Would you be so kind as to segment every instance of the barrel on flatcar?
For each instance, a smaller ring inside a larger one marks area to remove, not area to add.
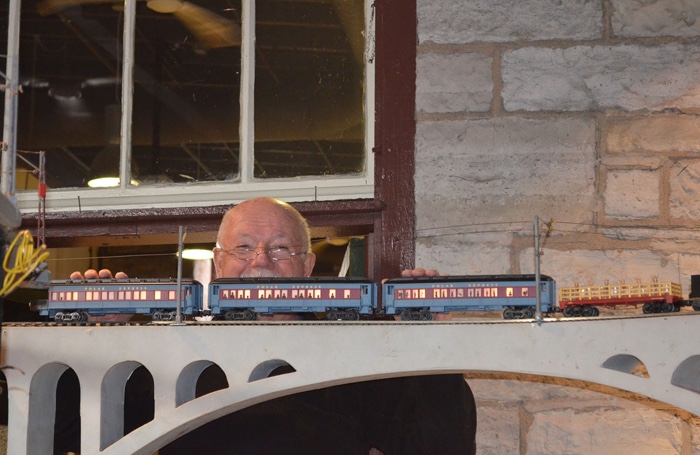
[[[175,320],[178,302],[178,282],[170,279],[100,279],[98,280],[54,280],[50,282],[46,304],[39,313],[57,321],[68,322],[79,322],[86,321],[89,315],[98,316],[109,314],[139,314],[151,316],[153,320],[162,321]],[[181,285],[182,315],[198,314],[202,308],[203,286],[197,280],[182,280]]]
[[[212,315],[222,317],[227,320],[256,320],[258,314],[289,313],[325,313],[328,320],[358,320],[361,315],[371,317],[376,299],[376,284],[365,278],[312,277],[310,278],[221,278],[213,280],[209,287],[209,309]]]
[[[464,276],[446,276],[411,278],[397,278],[386,281],[383,286],[383,307],[386,315],[397,315],[403,320],[431,320],[434,313],[446,313],[456,311],[502,311],[504,319],[527,319],[535,316],[537,301],[537,281],[535,275],[466,275]],[[548,275],[540,275],[541,312],[548,313],[556,307],[556,282]]]

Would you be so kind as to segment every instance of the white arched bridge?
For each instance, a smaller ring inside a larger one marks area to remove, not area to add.
[[[615,318],[586,318],[536,321],[364,322],[306,322],[188,323],[184,325],[100,326],[5,326],[2,335],[2,363],[9,390],[9,432],[8,453],[37,455],[52,454],[57,381],[64,372],[72,368],[80,383],[81,452],[92,454],[150,454],[196,427],[236,410],[284,395],[346,383],[397,376],[459,372],[514,372],[584,380],[638,393],[700,415],[700,314],[683,313]],[[129,376],[142,365],[153,377],[155,410],[154,419],[124,436],[124,388]],[[201,372],[215,364],[225,373],[228,387],[200,397],[195,396],[195,385]],[[296,371],[268,377],[272,370],[287,363]]]

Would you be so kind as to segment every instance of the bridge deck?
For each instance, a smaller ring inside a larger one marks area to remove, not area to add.
[[[44,327],[26,326],[2,327],[2,361],[9,388],[9,454],[51,454],[56,382],[65,369],[73,368],[81,383],[82,453],[149,454],[186,432],[215,418],[256,403],[288,394],[339,384],[393,376],[473,371],[512,372],[569,378],[593,382],[641,394],[700,415],[700,313],[679,313],[618,318],[585,318],[536,321],[367,322],[252,322],[173,325]],[[128,376],[141,365],[152,374],[156,391],[154,420],[123,437],[123,411],[119,405]],[[197,376],[212,363],[224,370],[230,387],[195,399],[194,395]],[[296,371],[282,376],[266,377],[275,367],[289,363]],[[643,365],[649,377],[632,374]]]

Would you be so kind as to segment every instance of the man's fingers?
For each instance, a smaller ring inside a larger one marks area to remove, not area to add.
[[[101,269],[99,272],[93,269],[85,270],[84,276],[80,271],[71,272],[70,279],[75,280],[81,280],[86,279],[90,280],[95,279],[113,279],[112,272],[108,269]],[[117,272],[113,278],[120,279],[127,279],[128,277],[126,273],[122,272]]]
[[[70,278],[72,280],[83,280],[84,278],[81,272],[77,271],[71,273]]]
[[[101,269],[98,274],[99,278],[102,279],[111,279],[113,278],[112,273],[109,269]]]
[[[401,273],[402,277],[416,277],[431,276],[429,277],[436,276],[440,276],[440,274],[437,270],[433,269],[425,269],[418,267],[420,268],[404,270]]]
[[[88,269],[90,270],[86,270],[84,274],[85,279],[97,279],[99,278],[98,273],[97,271],[93,269]]]

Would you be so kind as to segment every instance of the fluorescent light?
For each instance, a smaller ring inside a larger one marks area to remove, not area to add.
[[[152,10],[159,13],[172,13],[177,11],[182,8],[183,4],[182,0],[148,0],[147,3],[147,7]]]
[[[197,260],[212,259],[213,257],[213,252],[211,249],[191,248],[187,248],[183,250],[182,255],[183,259]]]
[[[92,179],[88,181],[88,186],[94,188],[100,188],[115,187],[119,186],[120,182],[120,177],[101,177],[99,178]]]

